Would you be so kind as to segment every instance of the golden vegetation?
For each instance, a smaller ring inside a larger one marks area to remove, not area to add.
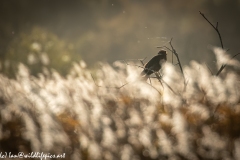
[[[66,153],[66,159],[86,159],[90,160],[97,159],[182,159],[239,159],[240,143],[240,129],[239,124],[240,120],[239,67],[239,62],[235,60],[233,64],[230,60],[225,69],[219,76],[212,75],[206,66],[195,62],[183,68],[187,82],[186,87],[181,73],[172,64],[166,63],[162,70],[163,88],[157,79],[152,78],[151,85],[139,80],[141,70],[135,66],[128,65],[118,62],[114,63],[115,69],[106,64],[102,64],[94,73],[94,80],[92,77],[90,71],[85,68],[84,61],[74,65],[68,75],[63,77],[55,71],[42,73],[37,77],[31,76],[25,66],[21,65],[15,81],[0,74],[0,147],[0,152],[20,152],[28,153],[34,151],[58,154]],[[215,49],[216,56],[227,55],[220,49]],[[119,89],[126,81],[128,84]],[[172,87],[171,91],[166,84]]]

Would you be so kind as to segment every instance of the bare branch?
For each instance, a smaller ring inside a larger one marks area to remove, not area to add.
[[[216,27],[209,21],[203,13],[199,11],[199,12],[202,16],[214,29],[217,33],[219,37],[222,49],[224,49],[224,48],[221,35],[218,28],[218,23],[217,21]],[[223,64],[220,68],[216,74],[216,76],[218,76],[226,66],[226,64]]]
[[[157,48],[165,48],[172,52],[173,52],[169,47],[165,46],[157,46]]]
[[[227,65],[222,65],[216,74],[217,77],[222,71],[225,67]]]
[[[143,68],[144,70],[144,66],[141,66],[133,64],[132,65],[133,66],[135,66],[139,68]],[[131,65],[124,60],[121,60],[127,65]]]
[[[129,59],[117,60],[120,61],[140,61],[140,60],[144,61],[147,57],[146,57],[142,59]]]
[[[207,19],[203,13],[199,11],[199,12],[202,16],[214,29],[217,33],[219,37],[222,49],[224,49],[222,40],[221,35],[218,29],[218,23],[217,21],[216,27]]]
[[[179,95],[169,86],[171,85],[169,85],[161,78],[160,77],[155,71],[155,73],[156,77],[151,77],[153,78],[157,78],[161,85],[162,85],[162,86],[164,90],[163,82],[174,94]]]
[[[144,67],[144,62],[143,61],[147,58],[142,59],[144,60],[140,60],[141,63]],[[150,82],[151,86],[152,85],[151,80],[152,79],[148,78]]]
[[[97,84],[93,76],[92,75],[91,73],[92,80],[93,78],[94,84],[98,87],[111,88],[119,89],[123,88],[125,85],[129,84],[129,82],[122,85],[118,87],[114,86],[109,86],[111,87],[107,86],[101,86]]]
[[[171,85],[168,85],[162,78],[163,83],[175,94],[178,95],[170,86]]]
[[[144,62],[142,62],[146,59],[142,60],[140,60],[141,63],[144,67]]]
[[[213,75],[213,73],[207,64],[205,62],[205,64],[212,75]]]
[[[172,44],[172,39],[173,39],[172,37],[169,43],[172,49],[172,53],[176,56],[178,63],[179,66],[184,79],[184,84],[186,82],[184,74],[180,60],[177,53]]]
[[[226,66],[228,64],[223,64],[216,74],[216,76],[218,76]],[[234,57],[233,55],[229,61],[233,59],[240,54],[240,53],[235,54]]]
[[[233,59],[240,54],[240,53],[235,54],[234,56],[232,56],[230,60]]]
[[[176,56],[178,63],[177,64],[179,65],[182,75],[183,73],[184,81],[185,79],[185,78],[182,67],[180,60],[177,53],[172,44],[172,39],[174,38],[171,38],[171,41],[170,39],[169,43],[171,47],[171,50],[169,47],[165,46],[157,46],[157,48],[165,48],[172,52],[172,56],[174,54]],[[172,59],[172,64],[173,62],[173,57]]]
[[[162,84],[160,76],[155,72],[156,77],[162,86],[164,88],[163,84]]]
[[[156,89],[158,88],[156,88],[150,84],[149,83],[145,83],[147,84],[157,91],[162,97],[162,93],[161,92]]]

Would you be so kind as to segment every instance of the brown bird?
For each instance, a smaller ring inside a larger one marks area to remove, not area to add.
[[[158,53],[158,55],[154,56],[150,61],[145,64],[144,69],[141,73],[141,76],[145,78],[148,78],[151,74],[160,70],[162,66],[162,65],[167,59],[167,54],[165,50],[160,50]]]

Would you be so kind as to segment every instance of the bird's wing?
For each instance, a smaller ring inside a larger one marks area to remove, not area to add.
[[[150,69],[157,64],[159,64],[160,59],[160,55],[156,55],[158,56],[154,56],[145,66],[146,69]]]

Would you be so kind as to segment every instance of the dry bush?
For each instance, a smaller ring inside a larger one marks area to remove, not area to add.
[[[24,153],[35,152],[43,152],[55,154],[66,153],[66,159],[121,159],[125,160],[140,159],[187,159],[191,160],[198,159],[240,159],[240,137],[239,71],[239,61],[231,60],[223,50],[216,48],[215,52],[219,63],[227,63],[227,66],[220,76],[213,76],[205,65],[194,62],[183,68],[186,80],[186,86],[182,75],[176,67],[167,62],[163,68],[163,87],[156,79],[152,79],[152,86],[146,82],[140,80],[139,75],[141,70],[135,66],[127,65],[120,62],[114,63],[116,70],[104,63],[94,72],[95,82],[92,78],[84,63],[74,64],[72,69],[66,78],[61,77],[57,72],[45,72],[36,77],[31,76],[25,66],[20,65],[16,80],[9,79],[0,74],[0,152]],[[128,82],[122,89],[116,88]],[[169,90],[167,83],[173,90]]]

